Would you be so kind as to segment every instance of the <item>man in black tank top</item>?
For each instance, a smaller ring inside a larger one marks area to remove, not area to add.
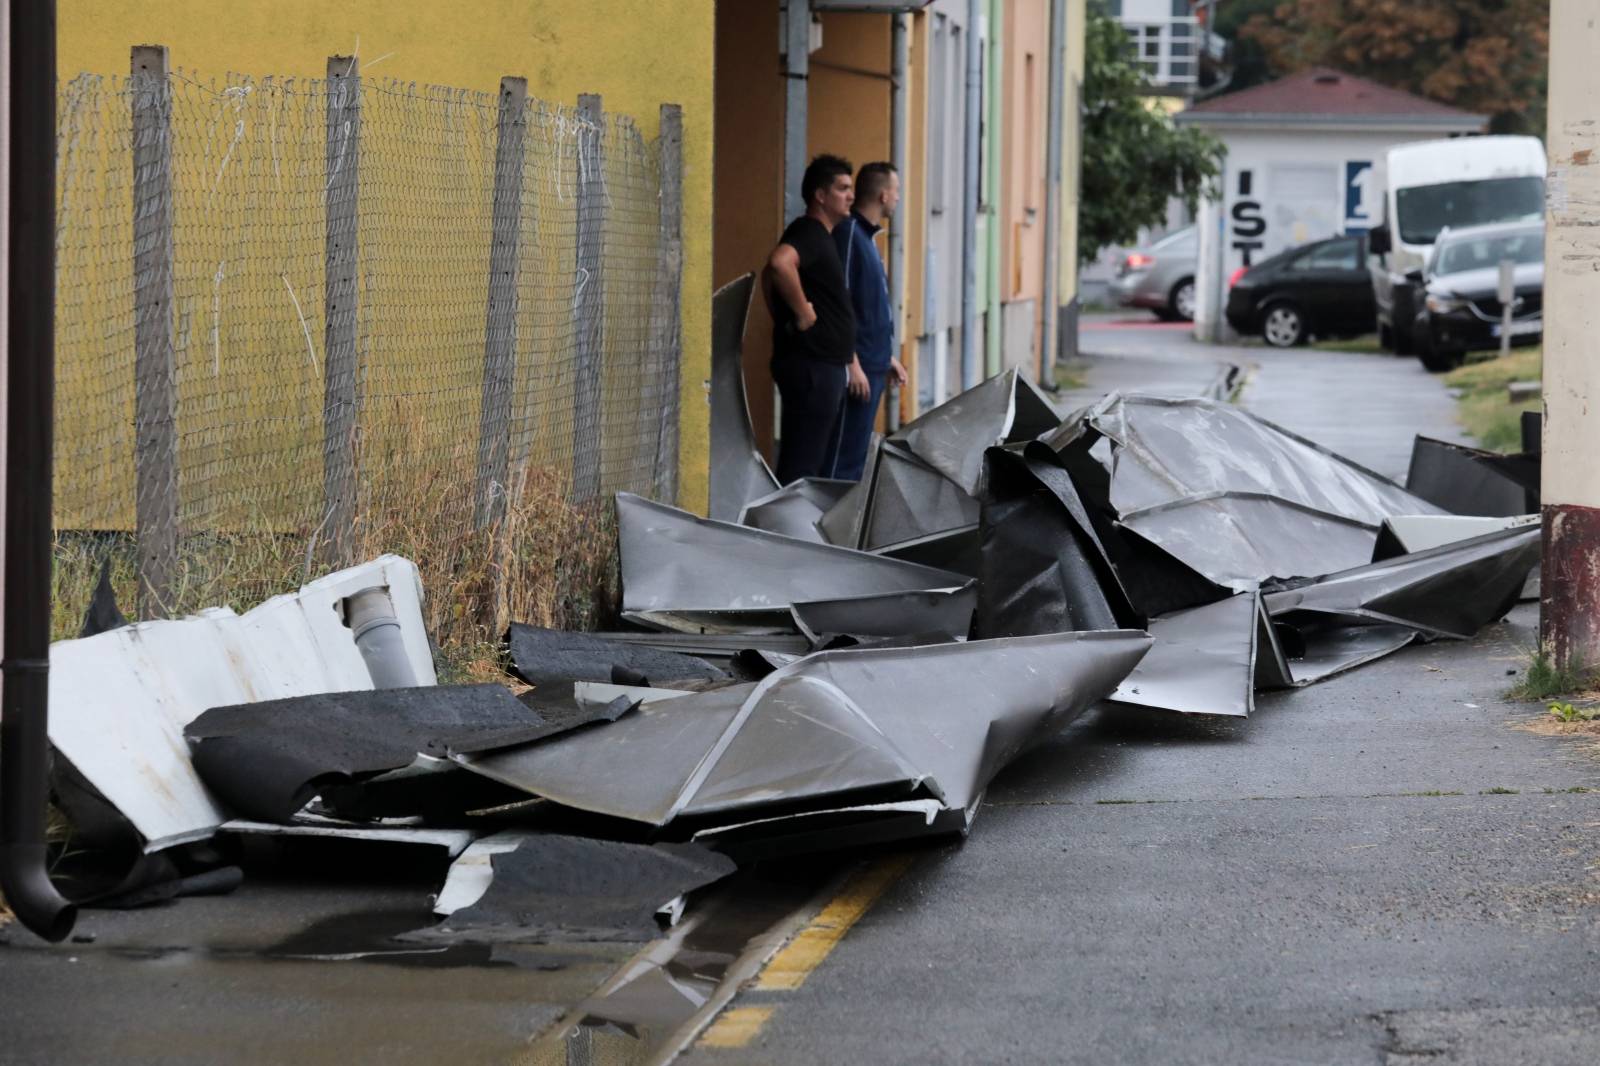
[[[805,476],[825,476],[830,469],[840,433],[850,365],[854,355],[854,317],[841,261],[830,234],[833,227],[849,215],[853,200],[851,164],[836,156],[820,155],[809,164],[801,184],[806,213],[789,224],[762,273],[763,291],[775,323],[772,371],[782,402],[777,478],[783,485]]]

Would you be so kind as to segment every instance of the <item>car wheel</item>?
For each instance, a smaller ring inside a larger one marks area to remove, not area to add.
[[[1419,353],[1419,357],[1424,368],[1431,373],[1443,373],[1455,369],[1464,362],[1464,353],[1439,352],[1430,345]]]
[[[1262,337],[1271,346],[1281,348],[1293,347],[1301,343],[1306,337],[1305,321],[1302,314],[1298,308],[1288,303],[1276,303],[1267,308],[1263,318]]]
[[[1389,325],[1380,320],[1377,324],[1377,329],[1379,340],[1379,345],[1383,350],[1393,352],[1395,349],[1394,334]]]
[[[1195,287],[1193,278],[1183,278],[1170,290],[1168,303],[1169,317],[1173,320],[1193,321],[1195,310]]]

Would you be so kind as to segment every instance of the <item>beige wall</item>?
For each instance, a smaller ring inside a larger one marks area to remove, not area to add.
[[[1081,174],[1082,145],[1080,112],[1084,71],[1084,50],[1086,27],[1085,3],[1073,0],[1067,4],[1066,43],[1067,61],[1064,82],[1065,98],[1062,109],[1062,207],[1058,297],[1063,307],[1078,295],[1078,213],[1081,197]]]
[[[926,162],[928,138],[928,50],[930,19],[920,12],[912,19],[907,77],[908,148],[906,173],[902,174],[902,200],[897,217],[906,228],[906,267],[905,306],[899,333],[901,357],[910,378],[900,394],[900,416],[903,424],[916,416],[919,375],[930,371],[923,364],[918,338],[925,332],[926,236],[925,198],[927,194]]]
[[[1002,120],[1001,260],[999,267],[1001,300],[1042,299],[1045,249],[1044,212],[1049,33],[1048,0],[1015,0],[1007,6],[1004,33]]]
[[[779,17],[777,0],[724,0],[717,4],[715,116],[717,135],[714,185],[713,286],[720,287],[747,272],[759,272],[784,227],[782,178],[785,89],[778,49]],[[744,344],[744,364],[751,415],[759,445],[771,454],[774,408],[770,368],[772,321],[758,292],[750,313]]]

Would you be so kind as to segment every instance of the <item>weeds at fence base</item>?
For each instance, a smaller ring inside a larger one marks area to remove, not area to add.
[[[1509,698],[1517,700],[1543,700],[1558,696],[1583,692],[1594,688],[1600,681],[1600,675],[1594,667],[1584,662],[1573,662],[1563,666],[1557,665],[1544,649],[1539,649],[1530,654],[1529,663],[1522,680],[1507,693]]]
[[[572,502],[565,473],[535,468],[513,476],[499,520],[474,529],[472,487],[440,478],[406,487],[382,485],[363,506],[353,538],[353,563],[391,552],[415,561],[423,581],[425,621],[437,649],[441,680],[500,680],[498,640],[512,620],[566,629],[593,629],[614,622],[619,585],[615,516],[609,497]],[[187,532],[180,540],[178,572],[164,614],[176,617],[219,605],[242,612],[272,596],[294,590],[334,567],[306,560],[316,553],[310,526],[291,532]],[[56,536],[51,640],[77,637],[103,564],[109,559],[113,587],[124,614],[133,619],[137,602],[137,550],[131,533],[62,530]]]

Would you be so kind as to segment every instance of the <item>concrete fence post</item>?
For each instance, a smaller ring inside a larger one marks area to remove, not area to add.
[[[523,178],[527,119],[527,86],[524,78],[504,77],[500,85],[492,211],[485,351],[475,497],[475,522],[480,528],[491,524],[504,514],[509,473],[509,436],[516,371],[517,326]]]
[[[601,407],[604,366],[602,352],[604,307],[602,257],[605,216],[604,147],[605,122],[600,94],[581,94],[578,105],[579,118],[576,257],[573,307],[576,341],[573,436],[573,499],[586,500],[600,494],[603,452]]]
[[[1600,666],[1600,463],[1600,360],[1595,338],[1600,336],[1600,137],[1600,25],[1590,4],[1572,0],[1558,0],[1550,5],[1550,50],[1547,147],[1549,160],[1544,293],[1543,429],[1541,479],[1543,542],[1541,596],[1541,646],[1560,667]]]
[[[328,58],[326,79],[324,358],[324,479],[323,560],[332,567],[348,565],[352,558],[356,509],[358,257],[358,182],[361,121],[359,60],[353,56],[335,56]]]
[[[677,502],[682,346],[681,323],[682,234],[682,108],[676,104],[664,104],[660,108],[658,154],[660,188],[659,211],[660,242],[649,333],[650,371],[659,385],[662,408],[659,415],[652,484],[657,500]]]
[[[131,53],[135,355],[135,522],[138,562],[138,612],[141,618],[162,617],[171,611],[170,591],[177,564],[179,493],[176,372],[172,320],[174,298],[170,119],[171,103],[167,49],[163,46],[135,46]]]

